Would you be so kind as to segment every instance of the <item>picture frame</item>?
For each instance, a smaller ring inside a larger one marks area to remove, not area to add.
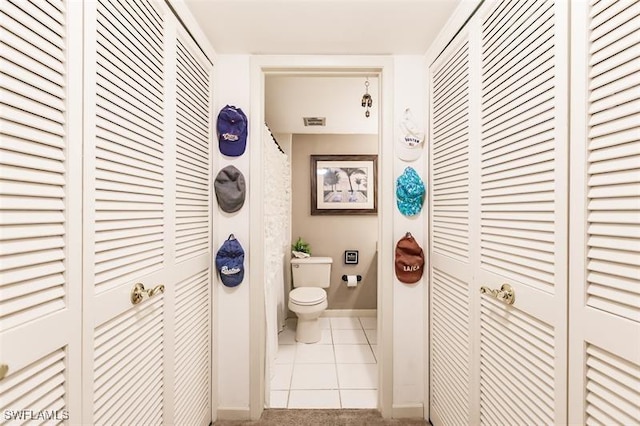
[[[358,264],[359,258],[359,254],[358,250],[345,250],[344,255],[344,263],[347,264]]]
[[[311,215],[350,215],[377,214],[377,155],[310,155],[310,187]]]

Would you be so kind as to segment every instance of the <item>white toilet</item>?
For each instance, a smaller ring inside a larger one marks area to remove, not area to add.
[[[332,257],[310,257],[306,258],[291,258],[293,285],[294,289],[290,292],[288,305],[289,309],[297,315],[298,319],[296,333],[296,341],[304,343],[314,343],[319,341],[321,337],[321,331],[318,319],[327,307],[327,295],[324,288],[329,288]]]

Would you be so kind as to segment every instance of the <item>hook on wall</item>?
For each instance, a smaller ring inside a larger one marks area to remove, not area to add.
[[[362,107],[366,108],[365,115],[366,118],[370,117],[370,113],[369,108],[373,107],[372,106],[372,98],[368,91],[369,85],[368,77],[366,77],[365,86],[365,93],[362,97],[361,104]]]

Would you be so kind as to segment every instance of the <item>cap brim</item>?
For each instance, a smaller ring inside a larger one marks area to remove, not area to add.
[[[231,275],[219,274],[222,282],[225,286],[229,287],[233,287],[237,286],[243,281],[244,275],[244,267],[240,272]]]
[[[222,154],[228,156],[241,156],[245,152],[246,146],[246,136],[241,135],[238,141],[233,141],[219,140],[219,149]]]
[[[396,145],[396,154],[399,159],[406,161],[414,161],[418,159],[422,155],[423,145],[423,141],[419,144],[412,147],[409,147],[407,143],[405,142],[403,137],[400,137]]]
[[[422,208],[422,199],[415,199],[407,200],[397,199],[397,206],[399,210],[403,215],[408,216],[413,216],[419,214]]]

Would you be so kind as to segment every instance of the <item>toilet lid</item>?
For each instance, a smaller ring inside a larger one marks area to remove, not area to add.
[[[293,290],[289,293],[289,297],[292,302],[299,305],[306,306],[311,305],[315,305],[323,302],[326,298],[326,292],[322,288],[316,287],[301,287]]]

